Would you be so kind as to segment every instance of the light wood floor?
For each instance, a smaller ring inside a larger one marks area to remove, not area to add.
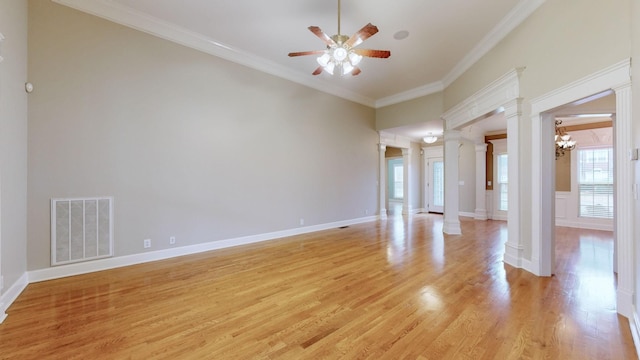
[[[558,228],[558,276],[541,278],[503,264],[502,257],[507,231],[505,222],[462,220],[463,236],[442,236],[442,216],[419,214],[408,219],[398,216],[385,220],[258,244],[30,285],[8,311],[8,317],[0,327],[0,359],[437,359],[636,359],[628,321],[615,313],[615,278],[612,272],[612,233]]]

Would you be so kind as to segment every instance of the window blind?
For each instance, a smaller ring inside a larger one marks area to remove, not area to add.
[[[578,171],[579,193],[579,217],[602,218],[613,218],[614,203],[613,180],[614,173],[613,168],[613,147],[602,148],[582,149],[578,150]]]

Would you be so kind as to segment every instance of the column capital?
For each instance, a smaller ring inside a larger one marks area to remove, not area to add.
[[[459,140],[462,138],[461,131],[457,130],[445,130],[444,133],[444,141],[452,141]]]
[[[489,144],[483,143],[481,144],[475,144],[475,151],[478,152],[484,152],[486,153],[488,145]]]
[[[380,143],[379,145],[378,143],[378,150],[382,152],[385,152],[387,147],[386,144],[384,144]]]
[[[402,149],[402,154],[403,156],[407,156],[411,155],[412,151],[412,149],[410,148],[402,148],[401,151]]]

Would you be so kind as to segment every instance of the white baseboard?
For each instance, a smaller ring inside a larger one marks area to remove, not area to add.
[[[475,218],[475,216],[476,216],[474,212],[459,212],[459,216],[464,217],[468,217]]]
[[[584,221],[586,222],[564,220],[560,218],[556,218],[556,223],[555,221],[556,226],[565,227],[585,229],[596,230],[609,231],[613,231],[613,224],[600,224],[596,222],[592,222]]]
[[[630,326],[633,340],[638,358],[640,359],[640,320],[636,311],[634,311],[633,316],[630,320]]]
[[[210,242],[144,253],[96,260],[88,262],[70,264],[30,271],[28,275],[29,283],[37,282],[94,272],[155,261],[220,249],[266,241],[303,234],[379,220],[379,216],[370,216],[361,218],[298,228],[268,233]]]
[[[492,220],[504,221],[507,221],[508,219],[507,215],[497,214],[490,214],[492,215],[488,217]]]
[[[6,311],[9,307],[18,297],[27,286],[28,284],[28,273],[25,272],[7,291],[0,296],[0,324],[5,320],[7,316]]]

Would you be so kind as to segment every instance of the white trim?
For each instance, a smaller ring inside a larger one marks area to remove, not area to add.
[[[630,327],[632,336],[636,351],[637,356],[640,360],[640,320],[636,311],[635,312],[634,310],[632,319],[630,319]]]
[[[459,214],[459,216],[464,217],[475,218],[476,214],[473,212],[464,212],[460,211]]]
[[[609,90],[614,90],[616,94],[615,149],[616,167],[616,210],[615,225],[618,268],[617,297],[617,312],[629,319],[633,313],[634,265],[633,253],[634,243],[634,224],[625,216],[619,214],[633,214],[633,197],[628,195],[632,188],[633,178],[632,164],[627,158],[627,151],[632,148],[631,83],[630,73],[631,59],[625,59],[617,63],[533,100],[531,118],[533,123],[531,147],[532,159],[531,165],[532,181],[531,195],[532,217],[531,235],[532,265],[538,270],[533,274],[547,276],[553,275],[554,255],[554,242],[553,233],[547,233],[555,221],[555,210],[551,206],[554,195],[550,195],[553,191],[553,184],[546,179],[552,179],[553,169],[545,165],[552,160],[551,149],[552,138],[545,135],[552,133],[553,123],[550,115],[546,112],[565,104]]]
[[[370,107],[375,107],[375,100],[348,90],[338,85],[334,85],[306,74],[302,74],[287,67],[245,51],[238,49],[205,36],[201,34],[178,26],[109,0],[51,0],[57,3],[70,7],[149,34],[237,63],[259,71],[292,81],[299,84],[361,104]]]
[[[374,108],[387,106],[442,91],[466,71],[535,11],[546,0],[522,0],[441,80],[383,98],[375,100],[347,90],[342,87],[328,83],[298,72],[277,63],[217,41],[201,34],[148,15],[136,10],[109,0],[51,0],[55,2],[111,21],[224,59],[276,76],[301,84],[308,87]]]
[[[459,129],[468,123],[485,114],[498,110],[508,102],[520,97],[519,80],[520,76],[525,68],[517,68],[508,72],[447,111],[441,116],[445,121],[447,130]]]
[[[591,74],[590,75],[531,100],[531,112],[532,116],[537,114],[594,94],[611,89],[614,87],[627,83],[630,79],[630,59],[625,59],[613,65]]]
[[[375,108],[379,108],[407,101],[432,94],[440,92],[444,90],[444,84],[440,81],[432,83],[419,87],[395,94],[384,98],[378,99],[375,103]]]
[[[28,274],[25,272],[7,291],[0,296],[0,324],[5,320],[7,316],[6,311],[18,297],[27,286],[29,282],[28,281]]]
[[[613,231],[613,224],[608,224],[596,223],[588,221],[580,222],[582,221],[574,221],[566,220],[556,217],[556,226],[560,227],[564,227],[584,229],[594,230],[609,231]]]
[[[522,269],[523,269],[531,273],[533,273],[532,269],[533,267],[533,266],[532,262],[526,259],[522,259],[521,262]]]
[[[379,144],[381,145],[409,149],[411,148],[411,139],[407,137],[383,131],[379,131]]]
[[[377,216],[366,217],[292,229],[243,237],[210,242],[188,246],[180,247],[124,256],[97,260],[89,262],[78,263],[30,271],[28,277],[30,283],[89,273],[166,259],[220,249],[266,241],[346,226],[379,220]]]
[[[503,214],[495,212],[492,215],[491,220],[508,221],[508,218],[505,211]]]
[[[545,2],[545,0],[521,0],[477,45],[443,78],[442,82],[446,88],[451,84],[474,64],[490,51],[496,45],[527,18]]]
[[[505,245],[505,251],[504,262],[521,268],[521,261],[524,248],[521,243],[523,241],[520,232],[521,215],[520,186],[519,174],[521,170],[519,165],[520,151],[518,147],[519,139],[519,124],[522,119],[522,100],[520,96],[520,77],[525,68],[517,68],[508,72],[447,111],[442,116],[445,122],[445,202],[444,206],[445,212],[444,229],[445,233],[461,233],[458,216],[459,188],[453,184],[458,184],[458,170],[459,164],[457,144],[452,144],[447,134],[456,133],[459,140],[459,129],[469,123],[486,114],[497,111],[503,111],[507,122],[507,144],[509,155],[509,188],[508,239]]]

